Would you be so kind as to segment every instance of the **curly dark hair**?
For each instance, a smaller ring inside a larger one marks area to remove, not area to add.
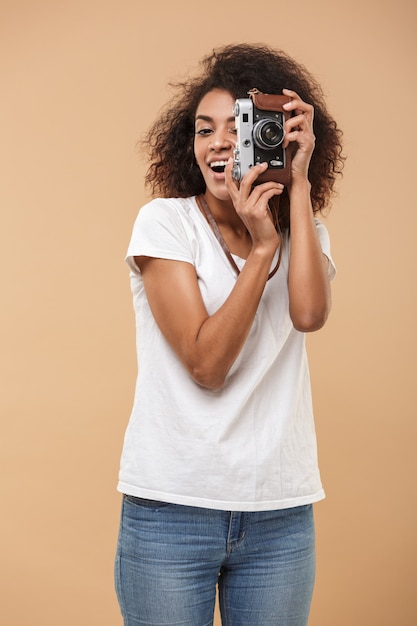
[[[280,94],[285,87],[296,91],[304,101],[314,106],[314,128],[316,143],[310,164],[309,174],[313,212],[320,212],[329,204],[336,178],[342,172],[344,160],[342,153],[342,133],[327,110],[322,89],[306,68],[282,51],[263,44],[233,44],[217,49],[202,59],[199,66],[200,72],[184,81],[169,84],[179,91],[161,113],[139,144],[144,153],[148,155],[150,163],[145,179],[153,194],[165,197],[186,197],[205,193],[205,183],[194,156],[195,113],[202,98],[210,91],[217,88],[227,90],[235,98],[248,97],[247,92],[254,87],[265,93]],[[285,192],[281,197],[279,211],[281,228],[289,225],[289,205],[288,196]]]

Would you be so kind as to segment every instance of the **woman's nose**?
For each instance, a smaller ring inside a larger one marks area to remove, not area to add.
[[[211,148],[217,151],[223,149],[229,149],[234,146],[234,142],[232,138],[228,132],[219,131],[212,135]]]

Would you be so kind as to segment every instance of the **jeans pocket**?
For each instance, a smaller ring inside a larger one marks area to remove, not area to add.
[[[162,501],[147,499],[125,494],[124,495],[124,500],[134,505],[150,509],[159,509],[164,507],[171,506],[169,503]]]

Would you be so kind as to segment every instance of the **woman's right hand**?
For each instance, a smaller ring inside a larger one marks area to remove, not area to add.
[[[252,239],[253,247],[258,249],[263,248],[274,253],[279,243],[279,239],[274,225],[269,207],[269,199],[282,194],[285,185],[272,181],[268,181],[258,185],[254,185],[258,176],[267,169],[267,163],[258,164],[251,168],[243,177],[239,184],[232,176],[233,159],[230,159],[225,169],[226,184],[235,209],[237,213],[244,223]]]

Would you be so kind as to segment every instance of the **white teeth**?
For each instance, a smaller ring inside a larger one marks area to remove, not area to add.
[[[227,165],[227,161],[223,160],[219,161],[217,161],[210,163],[210,167],[213,168],[223,168]]]

